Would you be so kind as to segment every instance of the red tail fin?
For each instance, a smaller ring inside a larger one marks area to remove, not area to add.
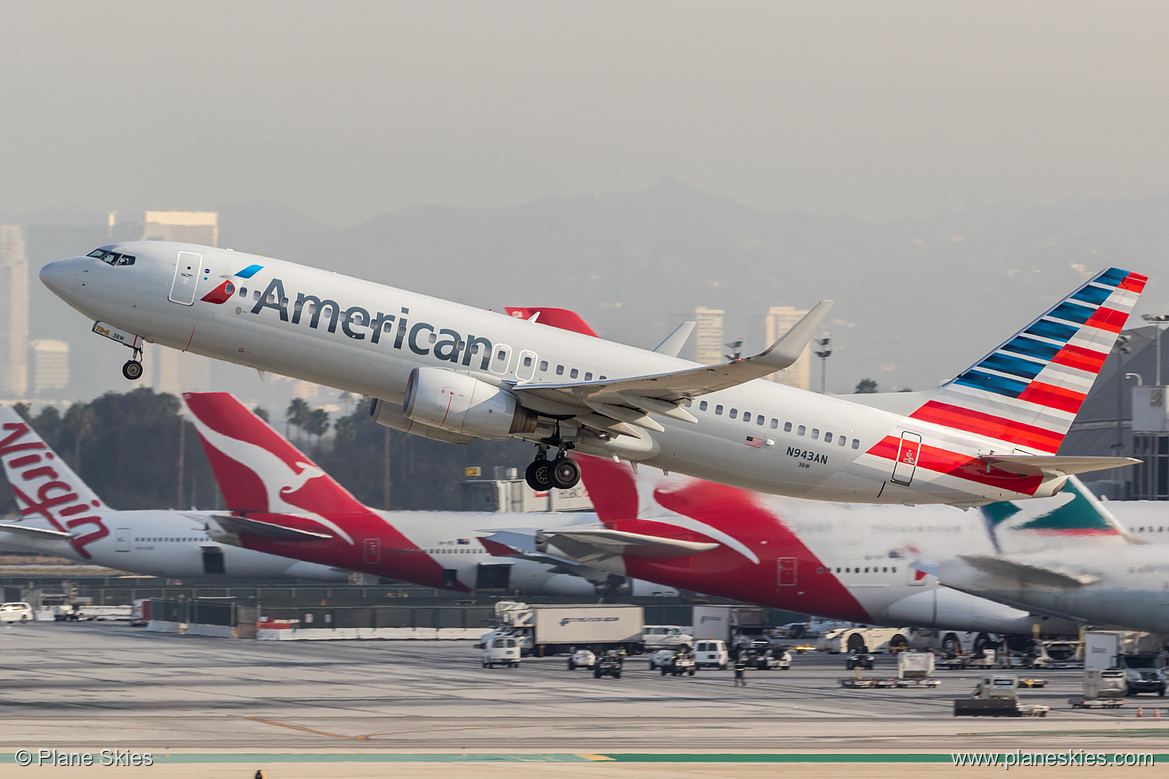
[[[532,315],[538,313],[537,323],[596,337],[596,333],[579,314],[567,309],[538,307],[508,307],[504,310],[511,316],[524,319],[530,319]]]
[[[361,512],[365,507],[289,442],[229,393],[184,393],[184,398],[229,509],[238,512],[331,514]]]
[[[638,518],[639,499],[635,476],[631,467],[627,463],[583,455],[576,458],[581,468],[583,481],[600,520],[605,524],[611,524],[618,521]]]

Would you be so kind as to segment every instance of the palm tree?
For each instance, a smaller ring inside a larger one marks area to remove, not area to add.
[[[286,422],[298,430],[297,439],[299,442],[300,432],[303,429],[309,418],[311,411],[306,401],[300,398],[294,398],[291,402],[286,411]],[[286,436],[288,431],[286,427]]]

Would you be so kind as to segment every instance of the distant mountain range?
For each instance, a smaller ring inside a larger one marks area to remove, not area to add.
[[[874,224],[853,217],[762,212],[666,178],[646,191],[546,198],[517,206],[483,209],[432,206],[408,208],[341,230],[322,224],[279,202],[251,203],[220,207],[220,245],[310,264],[483,307],[546,305],[573,308],[607,338],[652,348],[699,304],[727,310],[726,337],[745,336],[747,351],[762,348],[765,309],[775,305],[809,306],[822,298],[836,299],[831,326],[835,352],[828,364],[829,391],[849,392],[861,378],[872,377],[883,390],[908,386],[919,389],[950,377],[990,350],[1097,269],[1113,264],[1152,277],[1138,312],[1165,312],[1163,270],[1169,270],[1169,195],[1137,200],[1077,200],[1029,209],[971,203],[966,211]],[[34,276],[45,261],[86,251],[104,242],[105,214],[82,214],[67,208],[26,217],[32,270],[35,337],[60,337],[74,344],[75,372],[89,359],[93,338],[84,319],[42,289]],[[91,397],[109,388],[89,383],[78,387],[79,397]]]

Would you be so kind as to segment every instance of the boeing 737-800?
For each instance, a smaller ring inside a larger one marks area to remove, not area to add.
[[[51,290],[94,321],[94,331],[126,344],[138,358],[144,340],[369,396],[372,416],[381,424],[453,443],[516,437],[536,443],[538,455],[525,474],[534,488],[573,486],[580,476],[570,451],[621,457],[733,486],[806,498],[867,503],[946,503],[965,506],[1054,495],[1071,474],[1136,462],[1122,458],[1056,457],[1057,450],[1147,280],[1144,276],[1113,268],[1102,271],[953,380],[931,392],[829,397],[758,379],[792,364],[821,325],[830,303],[824,300],[764,352],[725,364],[704,366],[676,358],[688,327],[649,351],[281,260],[189,244],[145,241],[115,244],[45,266],[39,276]],[[141,364],[134,358],[123,369],[129,379],[141,375]]]
[[[21,512],[16,521],[0,523],[0,544],[134,573],[174,578],[209,576],[270,579],[285,578],[345,581],[350,571],[219,544],[207,535],[208,512],[161,510],[117,511],[109,508],[11,407],[0,406],[0,460]]]

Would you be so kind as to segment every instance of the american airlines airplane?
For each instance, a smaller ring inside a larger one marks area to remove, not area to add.
[[[608,572],[564,560],[554,563],[495,559],[479,542],[479,538],[503,527],[531,531],[532,523],[549,522],[552,527],[568,528],[596,522],[596,514],[511,514],[431,512],[385,512],[365,506],[229,393],[187,393],[183,395],[230,512],[214,515],[210,532],[223,542],[256,550],[445,589],[519,591],[528,595],[567,595],[592,597],[609,594],[622,585],[641,595],[677,594],[665,588],[613,577]]]
[[[996,548],[978,515],[958,513],[944,507],[863,506],[775,497],[658,471],[597,458],[582,457],[583,477],[602,524],[565,529],[545,528],[535,532],[501,531],[482,540],[496,555],[551,563],[574,562],[687,590],[829,618],[875,625],[1031,635],[1036,624],[1044,635],[1076,634],[1077,622],[1045,617],[939,586],[936,576],[921,570],[962,549],[992,554]],[[996,536],[1007,548],[1027,548],[1032,524],[1045,524],[1048,543],[1088,533],[1104,538],[1118,535],[1095,499],[1073,478],[1057,498],[1026,502],[1029,528],[1016,532],[1017,521],[1003,523]],[[1009,510],[1014,504],[994,504],[990,508]]]
[[[536,489],[576,485],[580,470],[570,451],[620,457],[734,486],[806,498],[867,503],[945,503],[963,506],[1054,495],[1072,474],[1132,463],[1132,459],[1057,457],[1058,448],[1146,282],[1144,275],[1112,268],[1100,272],[947,384],[927,392],[838,397],[821,395],[758,379],[792,364],[819,328],[831,303],[825,300],[760,354],[719,365],[702,366],[676,357],[691,328],[687,324],[650,351],[524,320],[269,257],[182,243],[142,241],[114,244],[44,266],[39,277],[55,293],[94,321],[93,330],[134,350],[123,371],[130,380],[140,376],[142,344],[152,342],[369,396],[371,416],[381,424],[450,443],[516,437],[536,443],[536,456],[525,475]]]
[[[1029,518],[1022,525],[1035,535],[1038,541],[1025,551],[997,548],[992,552],[970,549],[941,562],[937,569],[942,584],[951,588],[1040,613],[1070,617],[1091,623],[1169,635],[1169,557],[1164,543],[1148,543],[1126,533],[1115,542],[1104,546],[1095,534],[1085,533],[1073,543],[1051,548],[1051,527],[1041,520]],[[1108,502],[1107,509],[1124,526],[1151,530],[1165,526],[1165,502],[1129,502]],[[996,506],[982,508],[992,528],[1004,521],[1019,521]]]
[[[281,578],[346,581],[348,570],[222,545],[207,536],[208,513],[161,510],[116,511],[108,507],[11,407],[0,406],[0,461],[21,513],[14,522],[0,522],[0,544],[130,572],[172,578],[211,576],[272,579]]]

